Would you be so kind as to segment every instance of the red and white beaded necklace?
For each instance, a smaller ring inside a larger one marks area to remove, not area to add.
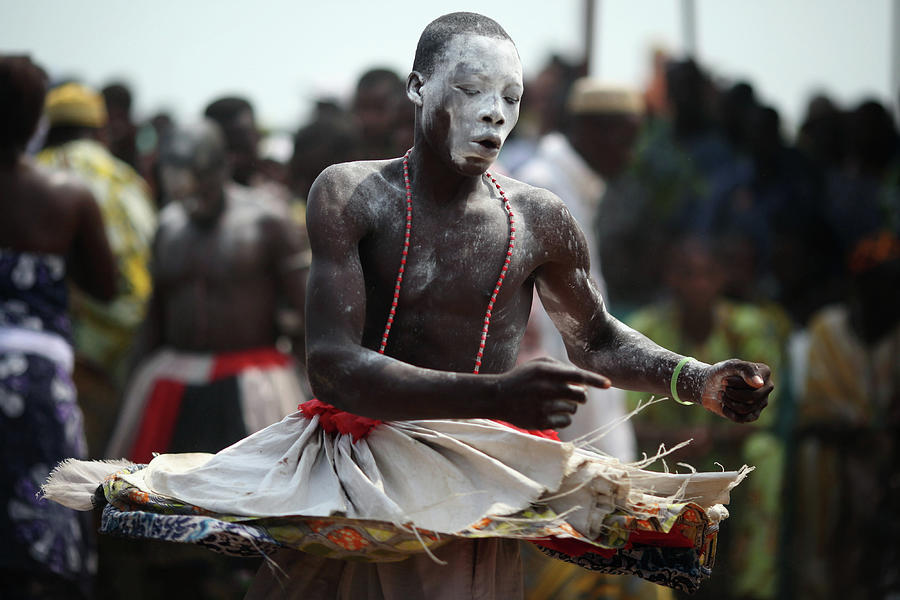
[[[479,345],[475,360],[474,373],[478,374],[480,370],[490,324],[493,308],[508,271],[515,245],[516,234],[514,216],[505,193],[498,182],[490,173],[486,171],[485,175],[497,189],[499,193],[508,216],[509,230],[509,241],[505,259],[485,313]],[[403,170],[406,195],[406,220],[404,241],[400,264],[395,284],[392,303],[380,346],[379,353],[384,354],[392,325],[396,314],[404,272],[409,252],[409,246],[412,222],[412,192],[409,178],[408,161],[411,149],[403,157]]]

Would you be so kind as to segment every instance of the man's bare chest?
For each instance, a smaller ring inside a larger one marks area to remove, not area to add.
[[[399,300],[407,311],[429,310],[450,314],[473,315],[476,321],[480,319],[496,288],[499,278],[503,274],[501,298],[507,297],[515,287],[520,287],[528,279],[534,266],[533,254],[526,249],[530,237],[514,219],[511,230],[509,217],[498,199],[490,205],[440,218],[434,214],[414,216],[407,255],[403,255],[403,232],[397,228],[383,227],[388,233],[364,241],[361,250],[369,292],[379,296],[394,288],[400,265],[404,267]]]
[[[266,243],[258,228],[252,223],[236,223],[229,221],[208,230],[199,230],[188,225],[161,232],[157,246],[155,258],[155,274],[160,284],[177,286],[181,284],[202,281],[214,286],[225,286],[238,284],[242,281],[262,276],[269,270]]]

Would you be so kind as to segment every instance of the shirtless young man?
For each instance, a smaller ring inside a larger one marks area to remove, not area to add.
[[[735,360],[709,365],[670,353],[611,317],[589,275],[589,257],[583,234],[563,203],[549,192],[497,176],[515,217],[515,248],[491,314],[479,375],[473,374],[487,307],[509,246],[510,228],[499,190],[486,174],[517,119],[523,89],[521,65],[513,42],[497,23],[479,15],[459,13],[438,18],[422,33],[406,92],[416,108],[415,142],[408,159],[412,212],[411,233],[397,306],[384,353],[379,353],[392,300],[405,237],[407,200],[403,159],[335,165],[324,171],[312,188],[308,209],[308,226],[313,256],[307,300],[307,352],[311,384],[318,399],[349,412],[380,420],[497,418],[528,429],[567,426],[589,386],[625,388],[668,396],[676,367],[683,367],[676,379],[678,396],[741,423],[757,419],[771,390],[768,366]],[[522,595],[516,547],[509,539],[452,542],[435,553],[450,564],[438,567],[422,554],[400,562],[375,566],[297,558],[305,567],[289,566],[291,597],[382,597],[510,598]],[[575,367],[544,359],[514,367],[535,290],[564,338]],[[252,592],[264,596],[280,589],[263,568]]]
[[[299,392],[290,358],[274,348],[284,329],[279,327],[279,312],[292,311],[297,322],[302,318],[309,253],[303,232],[292,222],[254,198],[252,190],[228,184],[227,156],[221,131],[215,123],[209,121],[175,132],[161,159],[164,188],[172,201],[163,210],[153,249],[154,292],[137,354],[145,363],[131,380],[130,390],[108,452],[109,456],[149,460],[151,451],[201,451],[214,452],[296,410]],[[185,387],[163,395],[157,382],[179,380]],[[164,424],[159,420],[160,411],[172,418]],[[295,344],[302,358],[302,342]]]
[[[312,187],[308,220],[313,256],[307,299],[307,356],[312,386],[319,399],[303,404],[299,411],[215,454],[164,454],[153,459],[130,484],[148,492],[141,507],[150,510],[157,496],[199,508],[195,533],[204,536],[216,514],[263,518],[273,528],[242,532],[287,549],[272,556],[282,569],[262,567],[247,597],[411,599],[516,598],[523,594],[518,546],[508,528],[484,532],[481,523],[524,521],[514,516],[540,503],[561,503],[552,513],[587,541],[596,540],[614,506],[632,510],[631,492],[662,502],[683,487],[681,476],[663,473],[647,484],[648,473],[569,445],[529,435],[489,419],[503,420],[525,428],[557,427],[569,423],[588,386],[617,386],[660,394],[673,394],[737,421],[752,421],[765,406],[771,387],[768,367],[737,360],[711,365],[689,361],[656,345],[609,316],[591,279],[585,238],[561,201],[550,193],[500,176],[496,183],[485,175],[517,118],[523,75],[514,45],[497,23],[479,15],[459,13],[437,19],[423,33],[406,90],[416,109],[416,137],[408,160],[353,163],[328,168]],[[536,290],[565,339],[574,367],[543,359],[513,368]],[[170,515],[165,507],[156,515],[140,510],[150,538],[185,541],[185,515]],[[97,480],[90,476],[78,490],[53,492],[59,478],[52,478],[44,489],[47,497],[83,510],[93,506]],[[419,531],[448,535],[434,551],[442,566],[422,551],[398,562],[365,563],[353,558],[395,559],[424,545]],[[132,511],[106,507],[103,520],[106,531],[141,537],[132,527]],[[747,473],[743,470],[718,476],[724,494]],[[102,478],[121,467],[104,463],[90,466]],[[385,541],[400,532],[418,537],[393,546]],[[607,474],[624,483],[603,491]],[[500,188],[506,191],[514,227],[504,205]],[[719,492],[702,506],[717,506]],[[372,521],[389,530],[368,531]],[[360,521],[363,533],[346,530]],[[61,474],[82,467],[62,465]],[[673,486],[662,491],[654,481]]]
[[[564,426],[584,396],[584,385],[619,387],[668,395],[674,369],[683,357],[660,347],[610,316],[588,273],[589,261],[583,234],[563,203],[551,193],[501,176],[497,177],[516,218],[516,247],[493,312],[480,375],[472,374],[484,315],[508,247],[508,222],[498,190],[485,175],[517,120],[522,88],[522,69],[515,46],[498,24],[478,15],[454,14],[435,21],[423,33],[406,89],[416,108],[415,144],[408,158],[413,209],[412,234],[398,306],[385,354],[378,353],[404,240],[406,194],[401,160],[341,164],[325,170],[311,190],[307,221],[313,255],[309,284],[307,346],[311,383],[318,398],[353,413],[384,420],[489,417],[532,428]],[[676,382],[679,397],[738,422],[756,420],[772,388],[767,366],[734,360],[710,366],[694,360],[685,364]],[[570,357],[582,370],[542,360],[513,368],[535,289],[565,339]]]

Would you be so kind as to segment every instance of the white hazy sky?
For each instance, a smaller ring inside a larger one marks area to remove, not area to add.
[[[263,125],[295,127],[307,115],[312,100],[324,93],[347,94],[363,70],[376,65],[394,68],[404,76],[408,72],[419,33],[432,18],[460,9],[484,13],[502,23],[518,45],[527,77],[538,70],[552,51],[575,57],[581,52],[583,23],[582,0],[524,0],[399,2],[364,0],[333,0],[315,3],[304,0],[0,0],[0,52],[28,52],[56,77],[76,76],[98,87],[117,77],[133,85],[139,117],[166,108],[182,119],[195,118],[209,100],[224,93],[242,93],[253,101]],[[872,95],[896,109],[898,76],[891,73],[892,27],[897,28],[900,0],[696,0],[697,56],[719,76],[751,81],[762,98],[779,109],[788,123],[796,124],[812,91],[824,90],[848,104]],[[658,42],[678,54],[683,48],[680,0],[598,0],[593,74],[619,82],[642,86],[647,77],[648,48]]]

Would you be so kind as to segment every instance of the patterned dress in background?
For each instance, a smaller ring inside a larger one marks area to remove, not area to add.
[[[810,343],[804,396],[799,399],[797,417],[797,450],[792,472],[796,521],[791,530],[793,541],[791,559],[794,575],[792,592],[796,597],[853,599],[894,597],[900,586],[900,518],[900,443],[900,324],[887,329],[878,342],[867,344],[854,332],[848,307],[839,304],[822,309],[809,321]]]
[[[24,253],[0,249],[0,537],[3,541],[0,564],[5,583],[33,581],[34,585],[51,586],[54,580],[73,597],[89,594],[91,573],[96,569],[90,513],[79,513],[38,497],[37,493],[53,467],[64,458],[86,456],[82,414],[76,400],[76,392],[66,365],[50,352],[44,352],[42,342],[54,342],[62,349],[69,348],[71,330],[68,318],[64,260],[59,256]],[[24,348],[12,338],[23,338],[39,342],[34,349]],[[42,594],[32,587],[30,593]]]

